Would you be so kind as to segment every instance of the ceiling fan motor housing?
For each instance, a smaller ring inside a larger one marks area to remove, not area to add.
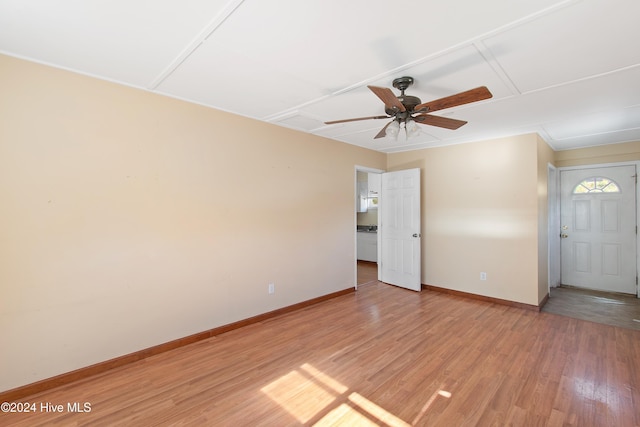
[[[401,91],[401,95],[396,98],[405,106],[406,110],[405,112],[399,112],[397,108],[393,107],[385,107],[385,112],[389,115],[402,120],[406,119],[413,112],[415,107],[421,104],[421,100],[417,97],[404,94],[404,91],[413,84],[414,80],[412,77],[406,76],[393,79],[392,86]]]
[[[405,112],[399,112],[397,108],[393,107],[385,107],[385,111],[388,115],[393,116],[397,116],[403,113],[410,114],[414,111],[414,109],[417,105],[421,104],[421,100],[417,97],[408,95],[402,95],[397,97],[404,106],[405,106],[406,110]]]

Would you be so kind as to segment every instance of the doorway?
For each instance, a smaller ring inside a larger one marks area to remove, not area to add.
[[[356,280],[355,287],[377,281],[379,277],[378,266],[378,260],[380,256],[377,228],[379,223],[379,198],[375,196],[379,189],[379,180],[383,170],[359,166],[355,167],[354,189],[355,198],[354,221],[355,246],[356,250],[355,259],[355,274]],[[370,176],[372,181],[371,192],[369,187]]]
[[[560,168],[549,167],[549,299],[541,311],[616,326],[640,330],[640,320],[638,316],[640,305],[636,279],[638,259],[636,226],[638,222],[637,202],[638,196],[636,177],[639,163],[626,163]],[[626,288],[610,291],[622,283]],[[624,268],[630,268],[631,272],[624,272]]]
[[[363,169],[356,167],[355,193],[356,209],[356,290],[358,285],[358,260],[373,262],[377,265],[377,280],[389,284],[416,291],[421,291],[421,230],[420,201],[421,197],[420,184],[420,169],[416,168],[389,172],[364,170],[369,179],[374,180],[376,192],[372,195],[376,200],[374,213],[364,219],[364,224],[359,223],[359,215],[364,212],[357,212],[362,205],[363,189],[357,175],[363,175]],[[364,249],[369,249],[366,257],[360,257],[359,246]],[[373,250],[363,244],[368,240],[377,246]]]
[[[637,236],[636,232],[637,218],[636,207],[637,197],[635,164],[620,164],[618,165],[596,165],[578,168],[563,168],[560,172],[560,230],[555,230],[560,239],[561,286],[567,286],[609,292],[616,292],[637,295]]]

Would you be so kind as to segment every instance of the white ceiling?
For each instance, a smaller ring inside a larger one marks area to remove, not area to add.
[[[0,0],[0,52],[185,100],[383,152],[393,152],[537,132],[556,150],[640,140],[640,0],[464,0],[395,2],[371,0]],[[325,121],[384,114],[383,103],[365,86],[370,85],[390,87],[394,77],[413,76],[416,83],[405,92],[425,102],[484,85],[494,94],[491,99],[433,113],[470,122],[456,131],[421,125],[422,134],[408,140],[372,139],[388,120],[371,120],[329,125]]]

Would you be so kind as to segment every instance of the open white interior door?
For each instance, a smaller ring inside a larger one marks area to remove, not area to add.
[[[382,174],[379,210],[380,220],[378,229],[380,246],[379,279],[383,282],[417,291],[421,291],[421,254],[420,205],[420,169],[411,169]]]

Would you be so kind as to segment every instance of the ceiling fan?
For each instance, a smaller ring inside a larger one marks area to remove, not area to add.
[[[493,97],[491,93],[484,85],[480,87],[425,103],[415,96],[405,95],[405,90],[415,82],[412,77],[405,76],[394,79],[392,83],[393,87],[401,91],[401,95],[396,97],[391,89],[374,86],[366,86],[385,103],[385,115],[356,118],[324,122],[327,124],[332,124],[373,119],[392,119],[373,139],[388,136],[395,139],[400,131],[400,124],[405,123],[404,127],[408,137],[418,134],[420,131],[416,123],[435,126],[455,130],[468,122],[465,121],[433,115],[429,113],[436,111],[482,100]]]

